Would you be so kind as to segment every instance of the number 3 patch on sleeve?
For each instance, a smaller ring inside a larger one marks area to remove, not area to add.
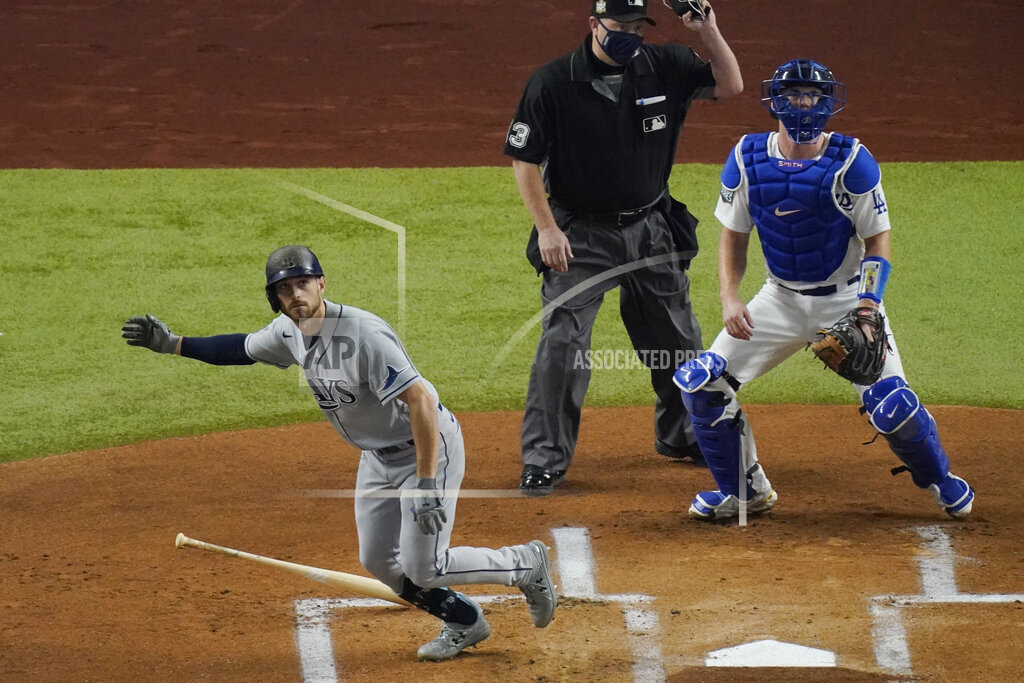
[[[513,122],[510,128],[508,138],[509,144],[517,148],[523,148],[526,144],[531,131],[530,126],[525,123],[519,122]]]

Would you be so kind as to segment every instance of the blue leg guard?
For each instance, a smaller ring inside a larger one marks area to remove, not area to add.
[[[681,389],[683,401],[689,414],[696,438],[717,486],[723,495],[740,497],[740,465],[742,461],[746,477],[746,500],[753,500],[759,495],[751,483],[759,484],[759,489],[770,488],[757,462],[752,434],[738,403],[735,392],[724,377],[726,360],[714,353],[706,352],[681,366],[674,373],[673,381]]]
[[[949,460],[940,442],[935,421],[903,379],[899,377],[886,377],[869,387],[863,394],[864,407],[871,423],[886,439],[891,449],[910,470],[915,485],[922,489],[944,481],[949,471]]]

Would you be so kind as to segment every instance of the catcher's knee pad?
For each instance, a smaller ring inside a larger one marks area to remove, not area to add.
[[[706,352],[677,368],[673,378],[674,383],[681,389],[683,402],[688,412],[700,449],[720,491],[727,495],[739,496],[740,470],[748,471],[756,462],[752,436],[736,397],[735,391],[725,378],[726,360],[714,353]]]
[[[943,480],[949,470],[949,461],[940,441],[934,419],[902,378],[893,376],[882,379],[868,388],[863,395],[864,407],[870,422],[886,439],[891,449],[909,469],[915,484],[922,489]]]

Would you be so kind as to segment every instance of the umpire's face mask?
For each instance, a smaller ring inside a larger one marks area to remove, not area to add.
[[[638,53],[644,37],[639,33],[611,30],[598,18],[598,23],[605,29],[606,34],[600,45],[605,53],[616,63],[624,66],[630,62]]]

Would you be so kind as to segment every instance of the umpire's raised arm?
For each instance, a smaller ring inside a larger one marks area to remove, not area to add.
[[[741,93],[743,89],[743,80],[736,57],[722,35],[717,25],[717,14],[712,11],[710,4],[704,3],[705,20],[698,20],[693,17],[693,12],[689,11],[682,14],[681,18],[685,26],[699,34],[709,54],[709,59],[716,84],[714,90],[714,99],[733,97]]]

